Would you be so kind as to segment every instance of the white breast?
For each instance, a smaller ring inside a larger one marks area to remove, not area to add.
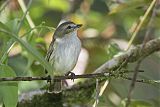
[[[54,66],[54,75],[63,75],[72,70],[76,64],[78,59],[79,54],[81,49],[81,43],[79,39],[76,35],[68,35],[63,38],[59,39],[58,39],[55,41],[57,45],[55,49],[55,54],[53,68]]]

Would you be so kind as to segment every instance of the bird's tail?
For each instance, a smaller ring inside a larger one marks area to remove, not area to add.
[[[54,80],[53,85],[52,83],[49,87],[49,93],[58,93],[62,92],[62,80]]]

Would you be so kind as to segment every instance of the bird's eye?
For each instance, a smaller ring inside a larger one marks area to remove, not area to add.
[[[71,29],[71,26],[68,26],[67,29]]]

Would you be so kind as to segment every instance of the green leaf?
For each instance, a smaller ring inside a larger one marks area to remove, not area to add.
[[[17,76],[27,76],[25,75],[27,71],[28,73],[27,69],[28,71],[27,66],[28,68],[27,61],[26,57],[25,57],[21,55],[16,55],[16,56],[9,58],[8,63],[8,64],[15,72]]]
[[[117,44],[113,43],[110,43],[107,48],[106,50],[108,58],[108,60],[114,57],[114,55],[115,55],[119,52],[121,51]]]
[[[119,5],[112,5],[111,12],[110,10],[109,14],[113,14],[118,13],[124,11],[131,11],[131,9],[136,9],[140,7],[146,6],[148,3],[148,1],[146,0],[132,0],[134,1],[129,1],[122,3]]]
[[[4,47],[3,51],[3,55],[1,59],[1,63],[4,64],[8,58],[8,54],[14,44],[13,45],[14,41],[13,39],[9,39],[11,40],[7,41]]]
[[[5,106],[6,107],[16,107],[18,99],[18,84],[15,82],[2,82],[1,80],[0,85],[0,96],[2,99]],[[0,78],[9,77],[15,77],[16,75],[14,72],[9,66],[5,65],[0,65]]]
[[[24,47],[33,57],[41,63],[41,66],[42,64],[45,68],[45,70],[46,68],[49,73],[50,74],[52,74],[52,67],[51,66],[44,58],[36,49],[26,42],[24,41],[13,33],[7,31],[3,29],[0,29],[1,32],[6,33],[6,34],[14,39]]]
[[[130,104],[129,107],[153,107],[153,105],[147,101],[138,100],[132,99]],[[126,103],[126,100],[123,100],[120,107],[125,107]]]
[[[0,23],[0,28],[7,29],[5,30],[10,30],[9,27],[6,26],[6,25],[1,22]]]
[[[20,21],[20,19],[16,18],[14,19],[9,21],[5,24],[11,31],[12,32],[17,32],[17,28],[18,24]]]
[[[1,57],[1,63],[5,63],[8,57],[8,52],[9,52],[11,48],[10,48],[12,45],[14,41],[12,40],[14,39],[5,38],[7,37],[3,36],[5,35],[0,32],[0,36],[2,41],[3,41],[2,45],[2,49],[0,57]],[[8,28],[10,27],[8,27],[4,24],[0,22],[0,28],[4,29],[8,31],[12,31]]]
[[[47,1],[49,0],[45,0],[41,2],[43,2],[43,5],[44,3],[47,7],[51,8],[63,11],[64,12],[68,11],[69,9],[69,2],[65,0],[51,0]]]

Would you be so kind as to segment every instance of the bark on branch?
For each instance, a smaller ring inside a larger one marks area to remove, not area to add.
[[[154,52],[159,51],[160,49],[160,39],[153,39],[155,40],[150,40],[150,41],[146,43],[145,47],[142,50],[142,45],[139,45],[129,50],[123,54],[119,55],[119,56],[112,59],[108,61],[98,68],[94,73],[110,72],[112,70],[116,70],[117,68],[126,66],[128,63],[132,63],[138,61],[136,60],[142,59],[146,57]]]

